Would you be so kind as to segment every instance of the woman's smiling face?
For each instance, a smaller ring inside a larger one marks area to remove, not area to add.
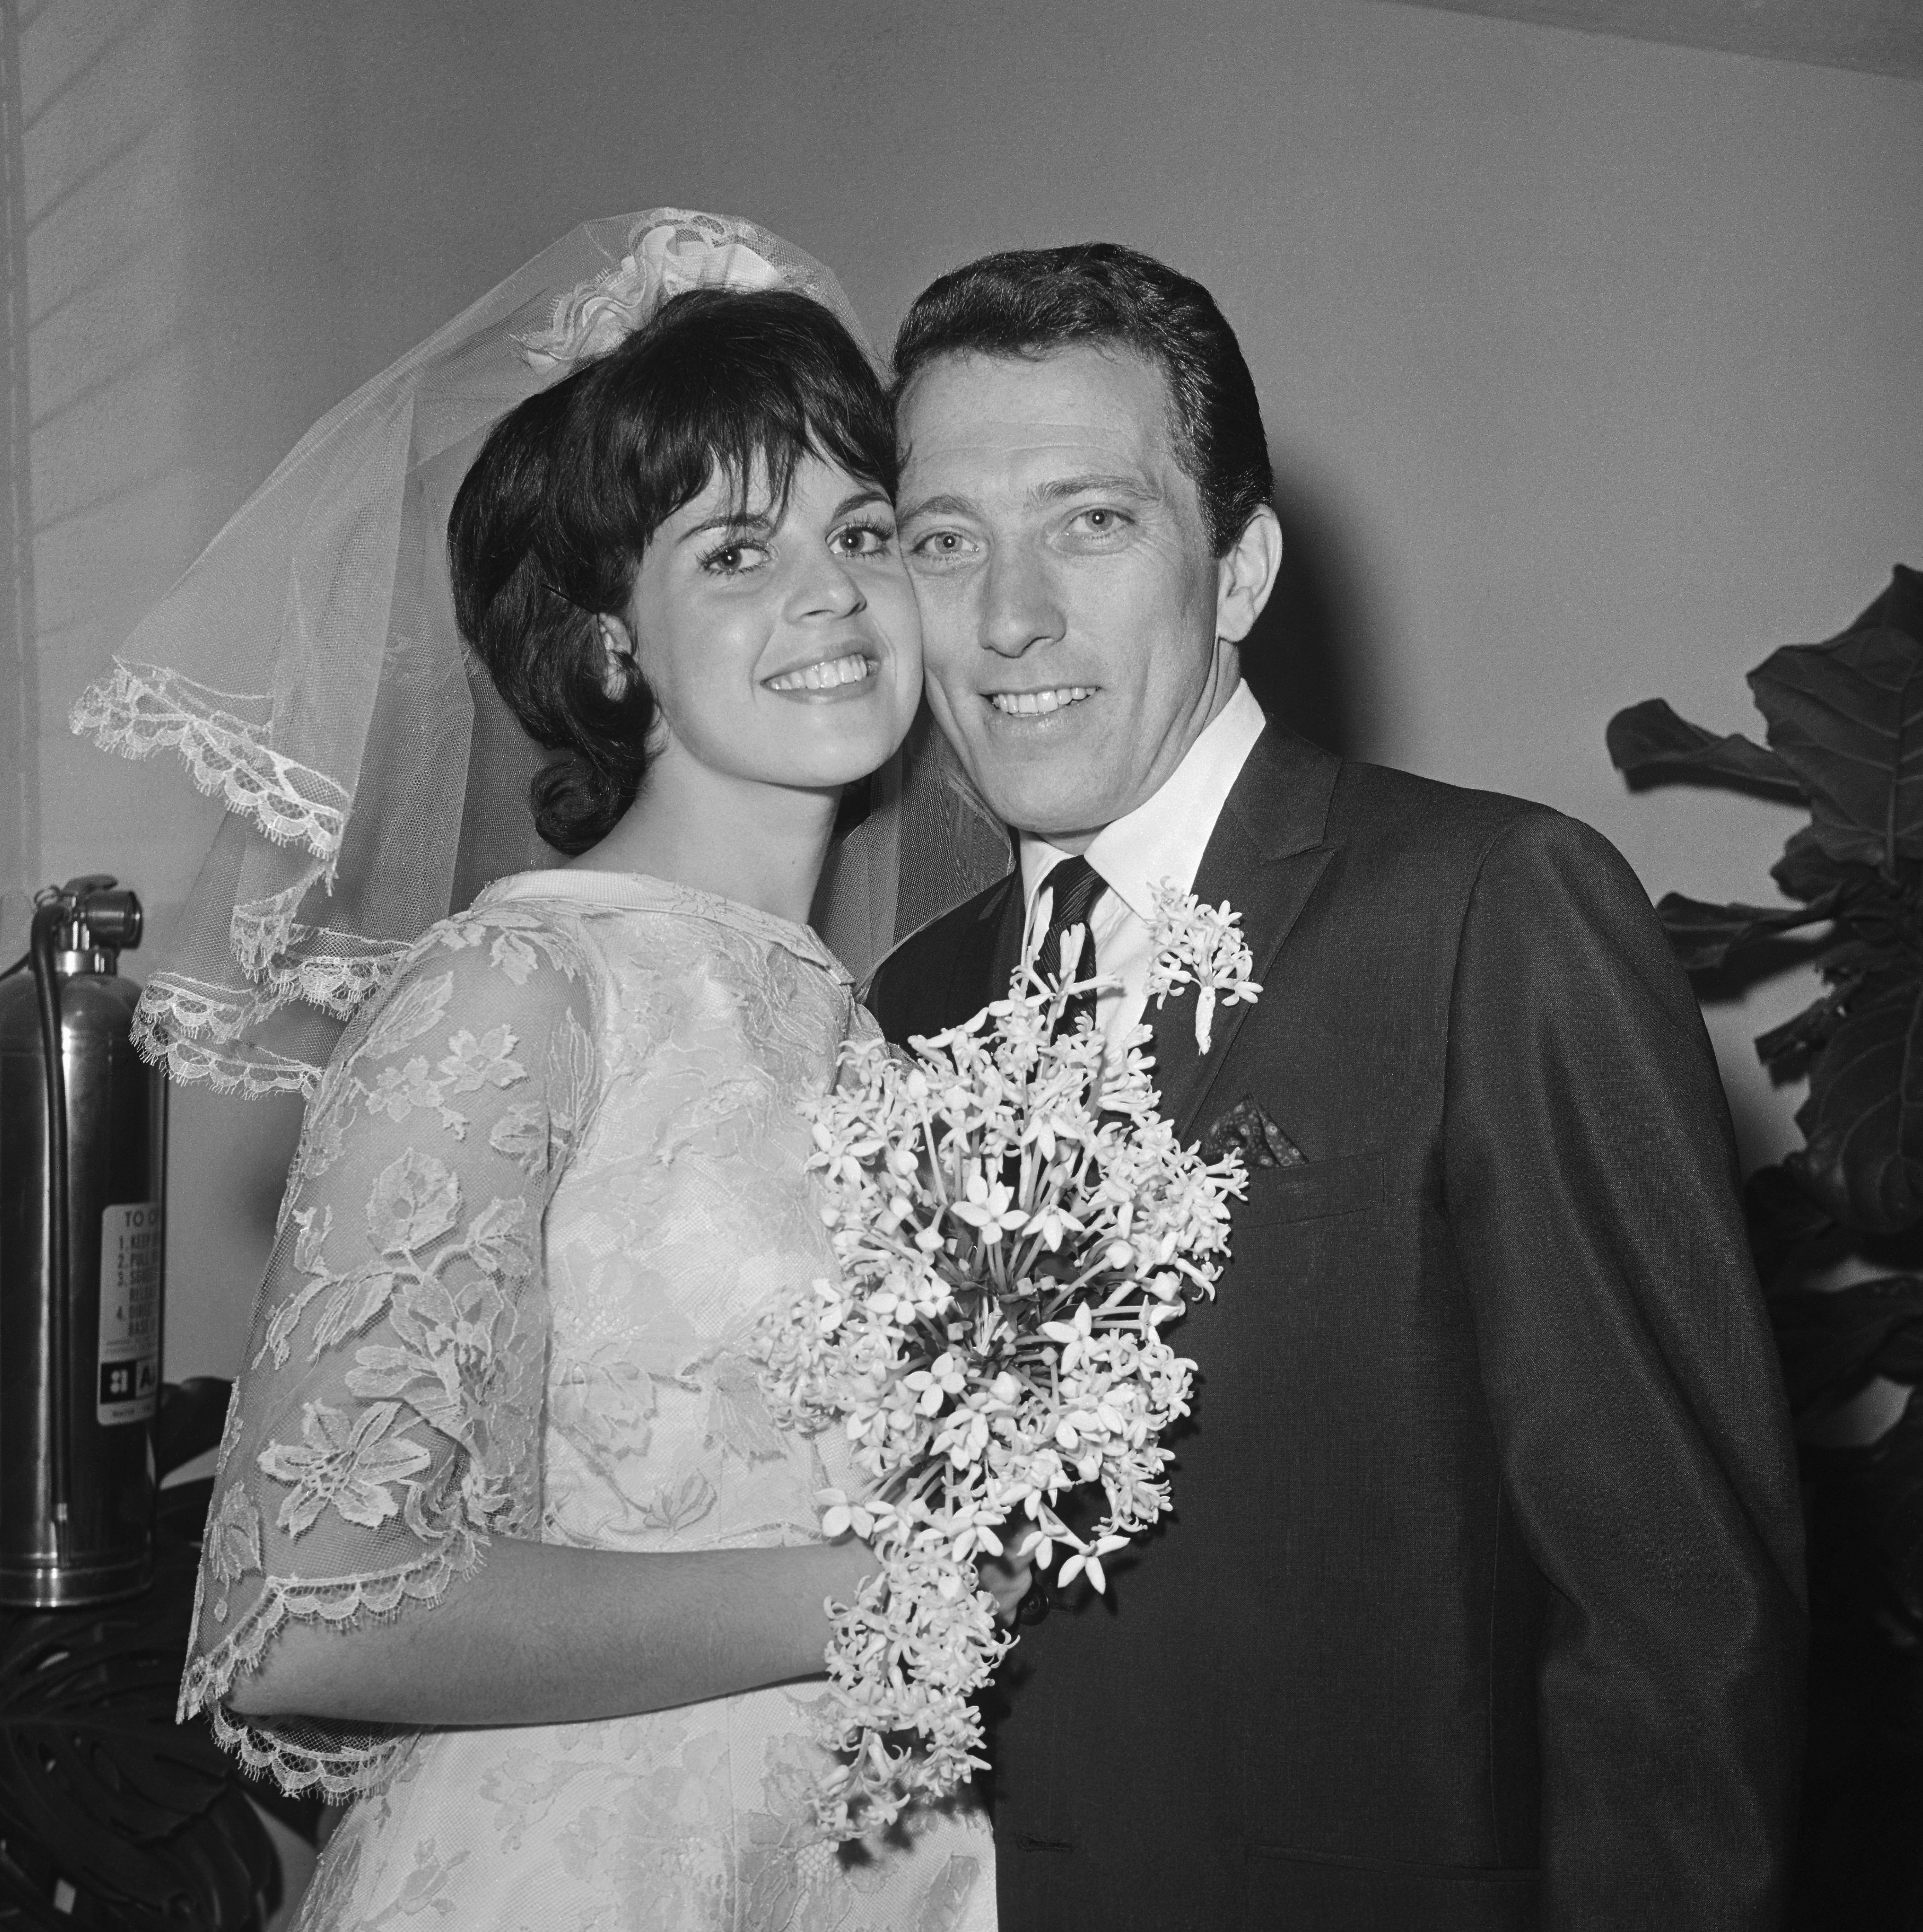
[[[919,703],[922,680],[920,626],[914,597],[896,544],[893,511],[884,491],[810,452],[797,462],[784,504],[776,500],[763,472],[742,491],[722,471],[652,533],[635,577],[627,615],[638,668],[658,704],[656,739],[662,758],[686,755],[715,772],[752,782],[814,790],[844,784],[878,768],[904,737]]]

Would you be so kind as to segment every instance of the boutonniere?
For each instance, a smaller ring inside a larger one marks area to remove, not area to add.
[[[1194,896],[1166,881],[1151,888],[1155,910],[1151,934],[1153,956],[1148,981],[1148,995],[1159,1010],[1170,994],[1192,983],[1198,988],[1194,1029],[1198,1052],[1205,1056],[1210,1052],[1216,1006],[1253,1002],[1262,989],[1252,978],[1253,960],[1240,927],[1240,915],[1225,900],[1218,908],[1205,905]]]

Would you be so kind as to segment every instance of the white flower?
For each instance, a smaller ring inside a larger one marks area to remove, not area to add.
[[[1126,1546],[1129,1539],[1124,1537],[1108,1536],[1100,1538],[1092,1548],[1079,1548],[1064,1561],[1058,1575],[1058,1587],[1065,1587],[1079,1574],[1085,1574],[1092,1587],[1099,1593],[1106,1593],[1106,1577],[1100,1558]]]
[[[1213,1017],[1217,1004],[1253,1003],[1262,988],[1252,980],[1253,959],[1240,930],[1240,916],[1226,901],[1218,908],[1209,908],[1166,880],[1152,888],[1155,908],[1151,938],[1153,956],[1148,984],[1148,994],[1160,1009],[1171,993],[1191,982],[1198,987],[1194,1028],[1198,1051],[1205,1055],[1211,1048]]]
[[[1064,930],[1059,941],[1060,974],[1064,981],[1072,981],[1081,960],[1087,935],[1087,928],[1084,925],[1078,924]]]
[[[831,1540],[852,1530],[864,1540],[873,1534],[877,1519],[874,1510],[866,1503],[851,1500],[844,1492],[838,1489],[827,1489],[817,1492],[815,1501],[822,1506],[821,1528],[824,1536]]]
[[[1084,1232],[1085,1224],[1070,1210],[1065,1204],[1057,1200],[1032,1216],[1030,1224],[1048,1252],[1056,1251],[1068,1234]],[[1052,1157],[1053,1148],[1051,1145],[1044,1150],[1046,1157]]]
[[[1014,1206],[1012,1189],[999,1183],[988,1184],[979,1173],[968,1182],[965,1199],[954,1204],[952,1210],[957,1217],[976,1226],[985,1240],[998,1243],[1007,1233],[1018,1230],[1027,1223],[1028,1213]]]
[[[1078,1306],[1072,1318],[1067,1322],[1051,1321],[1041,1324],[1041,1334],[1062,1346],[1059,1365],[1062,1374],[1070,1374],[1088,1352],[1092,1342],[1092,1317],[1089,1305],[1084,1302]]]

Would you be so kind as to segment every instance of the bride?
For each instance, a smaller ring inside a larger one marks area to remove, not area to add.
[[[657,302],[494,428],[454,500],[448,548],[459,628],[527,734],[562,755],[534,784],[539,832],[568,862],[502,878],[418,938],[338,1042],[308,1110],[221,1451],[183,1700],[254,1767],[355,1802],[328,1846],[298,1922],[308,1932],[422,1922],[470,1929],[987,1928],[994,1922],[991,1838],[966,1808],[918,1815],[887,1840],[838,1851],[810,1823],[807,1793],[826,1762],[810,1731],[832,1600],[848,1600],[871,1562],[862,1544],[820,1540],[814,1492],[847,1478],[838,1443],[779,1432],[763,1408],[751,1348],[760,1316],[832,1267],[798,1104],[831,1083],[843,1040],[873,1027],[806,920],[842,786],[880,766],[907,733],[920,692],[919,623],[892,520],[896,453],[884,392],[860,349],[820,301],[760,276]],[[1004,1616],[1027,1582],[1015,1563],[982,1574]]]

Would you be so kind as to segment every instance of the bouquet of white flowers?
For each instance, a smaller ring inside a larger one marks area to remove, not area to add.
[[[823,1824],[841,1839],[886,1826],[914,1797],[940,1798],[982,1764],[981,1720],[971,1702],[1010,1646],[973,1564],[1016,1533],[1030,1534],[1035,1565],[1104,1590],[1104,1562],[1169,1507],[1162,1432],[1187,1411],[1193,1367],[1161,1335],[1195,1294],[1211,1294],[1227,1245],[1228,1198],[1244,1187],[1239,1156],[1208,1163],[1157,1113],[1144,1025],[1111,1051],[1088,1018],[1065,1030],[1064,1010],[1112,981],[1074,977],[1084,945],[1079,927],[1064,937],[1059,978],[1048,982],[1025,958],[1006,998],[903,1056],[874,1041],[846,1049],[844,1082],[814,1108],[813,1131],[841,1271],[764,1326],[764,1379],[779,1420],[806,1430],[842,1424],[872,1489],[821,1494],[824,1534],[854,1530],[872,1544],[880,1564],[850,1606],[837,1606],[821,1732],[842,1760],[818,1795]],[[1197,1046],[1205,1052],[1216,1004],[1254,1000],[1251,961],[1233,913],[1167,887],[1157,893],[1151,998],[1196,983]],[[1107,1509],[1086,1535],[1072,1532],[1056,1508],[1066,1491],[1098,1484]]]

